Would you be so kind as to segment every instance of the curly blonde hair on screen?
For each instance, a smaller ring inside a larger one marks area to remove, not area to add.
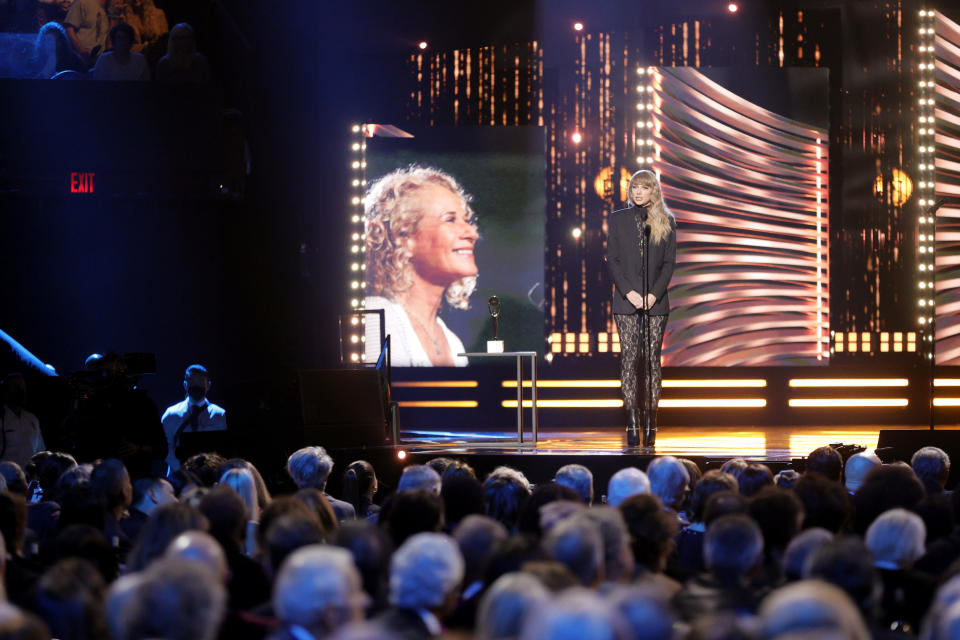
[[[386,174],[371,184],[363,200],[365,219],[366,278],[369,295],[378,295],[393,300],[413,284],[409,273],[411,254],[403,246],[402,240],[416,235],[423,211],[416,196],[419,189],[427,185],[437,185],[447,188],[460,199],[469,220],[476,227],[474,213],[469,203],[471,198],[454,177],[436,168],[417,165],[411,165]],[[446,302],[457,309],[468,309],[469,298],[476,286],[477,276],[470,276],[458,280],[449,285],[445,293]]]
[[[639,170],[631,176],[627,194],[631,194],[634,184],[651,187],[652,191],[648,212],[648,218],[651,229],[651,237],[653,241],[658,243],[666,239],[671,231],[673,216],[667,207],[663,199],[661,185],[655,174],[648,170]],[[629,199],[629,207],[636,206],[631,195]]]

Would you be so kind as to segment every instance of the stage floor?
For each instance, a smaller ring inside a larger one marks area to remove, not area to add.
[[[741,426],[691,427],[664,427],[658,432],[655,454],[660,455],[715,458],[741,457],[761,461],[785,461],[806,456],[816,448],[829,444],[860,445],[872,450],[877,447],[880,429],[903,429],[926,431],[930,427],[915,425],[855,426],[794,426],[772,427]],[[512,455],[609,455],[623,452],[624,443],[623,432],[605,428],[552,428],[539,431],[536,448],[529,447],[530,432],[525,433],[524,440],[528,445],[522,449],[516,446],[516,432],[463,432],[405,429],[401,434],[401,447],[413,454],[455,455],[460,456],[474,453]],[[937,425],[937,431],[956,430],[960,427]]]

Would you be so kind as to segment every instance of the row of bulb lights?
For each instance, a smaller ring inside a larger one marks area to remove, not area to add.
[[[355,124],[351,127],[350,146],[350,184],[349,195],[350,201],[349,214],[349,259],[350,265],[349,280],[350,306],[352,311],[361,308],[366,285],[365,276],[365,231],[362,200],[366,187],[366,133],[364,125]],[[364,350],[364,329],[363,314],[353,313],[349,315],[349,324],[345,333],[348,344],[348,357],[351,362],[358,363]]]
[[[637,101],[636,107],[638,114],[636,125],[637,129],[635,140],[637,153],[636,161],[639,166],[646,167],[652,167],[656,150],[654,144],[654,130],[655,124],[653,118],[654,109],[653,94],[654,89],[653,82],[653,77],[656,70],[652,67],[643,68],[639,67],[636,71],[640,77],[636,87]]]
[[[920,34],[918,73],[920,79],[918,83],[918,153],[919,160],[918,203],[920,208],[919,225],[919,305],[920,309],[919,324],[923,326],[933,324],[935,309],[935,252],[934,248],[935,232],[935,214],[927,216],[927,208],[934,204],[935,196],[935,83],[935,46],[934,11],[923,9],[919,11]],[[933,359],[934,336],[927,332],[926,339],[931,347],[927,357]]]

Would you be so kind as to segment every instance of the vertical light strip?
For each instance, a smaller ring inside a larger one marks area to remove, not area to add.
[[[654,161],[653,154],[653,147],[654,143],[653,136],[653,96],[652,75],[654,71],[653,67],[644,68],[638,66],[637,71],[639,78],[636,88],[638,101],[636,106],[638,112],[636,124],[635,142],[636,162],[639,167],[652,169]],[[629,192],[626,198],[630,198]]]
[[[919,241],[919,275],[918,280],[920,313],[918,321],[921,328],[932,326],[935,312],[935,252],[934,245],[936,229],[935,214],[928,217],[926,213],[927,207],[933,204],[935,183],[935,117],[934,112],[935,65],[936,61],[934,20],[935,12],[924,8],[919,11],[920,19],[918,57],[919,97],[918,114],[918,156],[919,160],[918,203],[920,210],[918,231]],[[924,331],[929,347],[927,353],[928,359],[934,358],[935,338],[930,331]]]
[[[349,160],[350,172],[348,241],[350,266],[348,288],[351,309],[356,310],[362,306],[366,284],[365,277],[365,232],[362,201],[366,185],[366,161],[365,156],[367,135],[373,133],[372,125],[354,124],[351,129]],[[348,337],[351,345],[357,345],[358,351],[351,347],[349,357],[351,362],[360,362],[363,352],[362,322],[358,322],[358,316],[352,316]]]
[[[816,213],[817,227],[816,231],[817,239],[817,256],[816,260],[817,280],[816,290],[817,304],[817,326],[816,339],[817,343],[816,350],[818,360],[822,360],[824,355],[823,344],[823,299],[822,295],[823,287],[823,253],[822,230],[822,155],[822,138],[816,138]]]

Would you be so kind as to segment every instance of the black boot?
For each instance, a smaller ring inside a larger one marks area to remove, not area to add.
[[[628,420],[626,429],[627,437],[627,444],[629,448],[636,448],[640,446],[640,436],[637,417],[637,409],[628,409],[627,414]]]
[[[643,438],[643,448],[648,449],[652,451],[655,447],[656,436],[657,432],[657,426],[655,417],[651,417],[651,419],[647,420],[644,425]]]

